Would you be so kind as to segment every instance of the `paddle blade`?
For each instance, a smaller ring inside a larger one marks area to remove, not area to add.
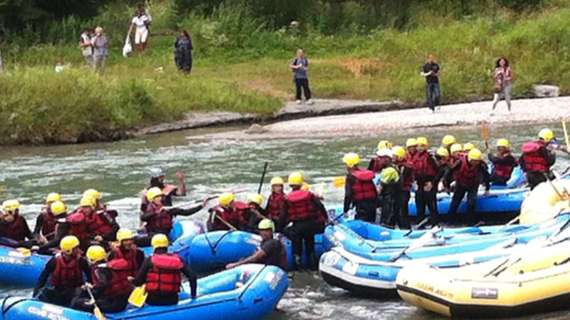
[[[334,187],[339,188],[344,187],[346,183],[346,177],[342,176],[338,176],[340,177],[334,177],[332,183]]]
[[[99,308],[100,307],[95,306],[94,309],[94,314],[97,320],[106,320],[106,318],[102,312]]]
[[[138,308],[141,308],[145,303],[147,296],[147,295],[144,284],[143,286],[137,287],[134,289],[129,297],[128,302],[132,305]]]
[[[490,132],[489,127],[487,122],[482,122],[481,125],[481,136],[484,141],[488,141],[490,137]]]

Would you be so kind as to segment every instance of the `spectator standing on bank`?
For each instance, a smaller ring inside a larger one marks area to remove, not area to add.
[[[92,29],[88,28],[86,28],[82,33],[80,37],[79,48],[80,46],[81,51],[86,63],[89,67],[93,67],[93,57],[92,34]]]
[[[134,28],[135,32],[134,42],[137,49],[141,53],[145,51],[149,37],[149,29],[152,19],[150,15],[146,13],[146,9],[140,5],[134,17],[132,18],[130,27],[128,32],[129,36]]]
[[[304,95],[307,104],[312,104],[311,96],[311,92],[309,87],[308,72],[309,62],[305,55],[303,49],[298,49],[295,57],[292,62],[289,66],[294,74],[294,80],[296,88],[296,100],[297,104],[302,104],[302,95]]]
[[[509,62],[505,57],[502,57],[497,60],[494,73],[495,87],[494,86],[495,91],[493,104],[492,109],[494,111],[496,107],[500,100],[505,99],[509,113],[511,110],[511,101],[513,78],[513,73],[510,67]],[[490,114],[493,115],[493,112]]]
[[[177,37],[174,45],[175,49],[174,55],[175,61],[177,68],[181,71],[189,74],[191,72],[193,60],[192,54],[193,46],[191,37],[187,31],[181,29],[180,35]]]
[[[96,71],[102,71],[105,66],[105,61],[107,57],[108,53],[108,47],[109,43],[107,38],[102,27],[96,27],[95,30],[95,34],[92,39],[93,53],[93,65]]]
[[[439,83],[440,71],[440,67],[438,63],[437,63],[433,54],[429,54],[426,62],[423,67],[421,74],[426,80],[426,93],[427,105],[429,109],[435,112],[435,108],[439,105],[440,101],[440,88]]]

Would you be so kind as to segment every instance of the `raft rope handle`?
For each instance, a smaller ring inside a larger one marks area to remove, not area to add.
[[[7,295],[1,305],[1,313],[3,317],[12,307],[13,307],[17,304],[18,304],[27,300],[28,300],[27,298],[23,298],[15,301],[13,303],[6,307],[5,305],[8,298],[10,298],[13,296]]]
[[[246,286],[242,287],[242,291],[238,297],[237,296],[237,300],[241,302],[241,300],[243,296],[247,290],[262,273],[263,271],[267,266],[268,265],[264,265],[261,270],[260,269],[252,279],[248,279],[248,283]]]

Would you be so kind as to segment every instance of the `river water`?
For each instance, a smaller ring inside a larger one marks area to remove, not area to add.
[[[167,170],[167,176],[174,183],[174,173],[178,170],[186,173],[188,197],[176,199],[181,202],[202,198],[225,190],[246,188],[252,192],[256,192],[264,162],[270,162],[264,192],[268,191],[267,181],[274,175],[287,176],[290,171],[303,170],[312,185],[324,189],[325,205],[342,201],[343,191],[330,186],[330,177],[344,174],[344,169],[341,160],[343,154],[350,151],[359,152],[363,157],[373,155],[379,137],[347,138],[242,141],[228,140],[202,141],[188,138],[188,136],[211,131],[199,131],[171,133],[112,143],[43,147],[0,147],[0,200],[16,197],[24,204],[23,213],[32,227],[37,213],[46,194],[53,191],[60,192],[67,203],[72,207],[78,202],[81,192],[89,187],[102,191],[105,201],[120,212],[119,222],[124,226],[134,228],[138,226],[138,208],[141,191],[148,181],[148,169],[159,166]],[[440,318],[409,306],[399,300],[381,301],[352,298],[342,290],[328,286],[314,273],[298,273],[293,276],[289,290],[279,306],[284,312],[273,314],[270,319],[436,319]],[[492,128],[492,137],[507,137],[518,149],[521,142],[532,138],[542,126]],[[480,142],[479,127],[453,131],[460,142]],[[430,129],[423,131],[418,129],[417,135],[426,135],[435,145],[447,131]],[[11,295],[30,295],[31,291],[0,287],[0,296]],[[568,312],[535,316],[528,319],[568,319]],[[405,137],[392,132],[383,137],[395,142],[404,143]],[[557,169],[564,169],[568,162],[561,158]],[[201,213],[191,218],[205,220],[205,214]]]

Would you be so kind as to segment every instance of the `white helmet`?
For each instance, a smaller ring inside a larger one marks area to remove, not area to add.
[[[159,168],[152,168],[149,170],[151,178],[157,178],[165,175],[163,169]]]

